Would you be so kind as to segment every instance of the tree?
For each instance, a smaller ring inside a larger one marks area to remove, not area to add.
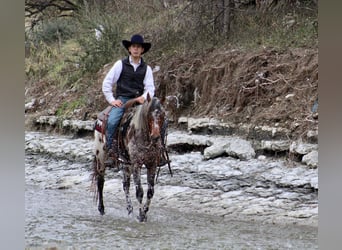
[[[83,1],[79,0],[25,0],[25,17],[29,19],[31,24],[31,29],[40,22],[48,17],[48,16],[53,17],[60,17],[71,16],[80,9]]]

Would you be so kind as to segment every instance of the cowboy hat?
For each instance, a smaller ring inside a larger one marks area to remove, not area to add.
[[[131,37],[131,41],[125,40],[122,41],[123,46],[128,50],[129,47],[133,44],[140,44],[144,48],[144,52],[142,54],[147,52],[151,47],[151,43],[145,43],[143,37],[141,35],[137,34],[136,34]]]

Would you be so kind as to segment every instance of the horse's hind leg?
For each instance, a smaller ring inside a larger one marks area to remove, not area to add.
[[[135,165],[133,170],[133,174],[134,182],[136,190],[136,197],[139,203],[139,214],[138,218],[140,222],[146,221],[146,217],[147,218],[142,205],[142,199],[143,201],[144,192],[141,183],[141,169],[140,167]]]
[[[104,209],[105,211],[103,200],[103,195],[104,179],[104,170],[102,174],[101,172],[97,177],[97,182],[98,194],[99,200],[98,205],[98,209],[101,215],[104,215],[105,213]]]
[[[103,200],[103,191],[105,179],[104,178],[105,172],[105,168],[98,160],[97,164],[98,168],[97,169],[97,181],[98,199],[99,197],[98,205],[98,209],[101,215],[103,215],[105,214],[105,210]]]
[[[130,181],[131,173],[130,166],[128,165],[124,165],[123,172],[123,189],[125,193],[126,201],[127,205],[128,215],[129,215],[133,212],[133,208],[132,203],[130,197],[129,191],[130,187]]]

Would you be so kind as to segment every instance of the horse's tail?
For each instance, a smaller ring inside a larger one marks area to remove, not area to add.
[[[98,192],[97,183],[97,179],[99,175],[98,168],[97,163],[98,165],[97,157],[94,155],[93,159],[92,164],[93,171],[91,175],[91,187],[90,189],[93,194],[93,198],[96,203],[98,200]]]

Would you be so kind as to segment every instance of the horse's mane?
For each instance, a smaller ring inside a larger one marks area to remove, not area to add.
[[[132,123],[137,130],[141,130],[148,129],[148,125],[147,116],[149,112],[151,112],[150,108],[151,109],[152,108],[159,107],[155,105],[160,105],[160,103],[156,97],[154,97],[148,102],[143,103],[145,104],[139,105],[136,108],[136,109],[135,113],[132,119]]]
[[[137,106],[133,117],[131,123],[135,128],[136,130],[140,130],[144,128],[146,123],[146,119],[144,119],[146,116],[145,109],[146,111],[146,105],[148,104],[142,104]]]

